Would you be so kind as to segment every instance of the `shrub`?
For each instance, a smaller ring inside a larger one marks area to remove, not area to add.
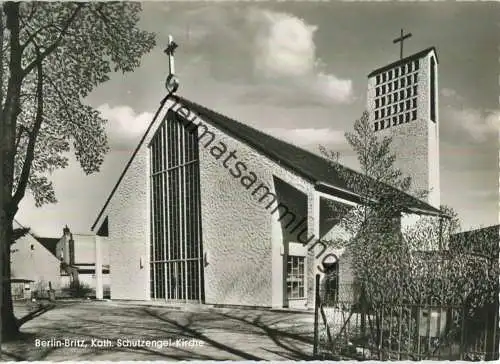
[[[68,286],[62,289],[63,292],[74,298],[83,298],[89,295],[92,291],[92,289],[86,284],[82,283],[78,281],[72,281]]]

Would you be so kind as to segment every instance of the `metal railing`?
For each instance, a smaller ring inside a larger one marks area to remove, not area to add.
[[[319,274],[316,278],[316,287],[314,341],[313,353],[316,358],[336,360],[347,359],[372,360],[495,360],[499,358],[498,341],[498,302],[479,307],[472,307],[465,304],[457,304],[438,302],[386,302],[379,300],[377,305],[366,302],[355,285],[346,284],[327,288],[321,287]]]

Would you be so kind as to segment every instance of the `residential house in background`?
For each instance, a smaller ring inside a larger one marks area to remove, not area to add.
[[[61,288],[60,262],[56,255],[56,246],[59,239],[45,238],[39,238],[30,232],[15,241],[11,248],[11,278],[13,282],[12,292],[14,298],[27,298],[31,296],[31,292],[47,292],[50,285],[53,289],[57,290]],[[25,228],[19,222],[14,221],[14,228]]]
[[[31,232],[20,238],[11,247],[11,278],[13,282],[13,293],[15,297],[26,298],[27,293],[20,294],[22,290],[31,292],[36,296],[46,296],[49,288],[55,290],[57,296],[63,294],[64,288],[68,287],[73,279],[89,286],[92,290],[96,289],[95,263],[96,259],[95,250],[95,237],[90,235],[72,234],[69,228],[65,227],[61,238],[40,237]],[[102,259],[102,270],[104,294],[109,296],[109,265],[106,246],[103,246],[101,253]],[[23,228],[19,222],[15,221],[14,228]]]

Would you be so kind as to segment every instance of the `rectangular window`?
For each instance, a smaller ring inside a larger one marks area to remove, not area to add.
[[[385,109],[381,109],[381,117],[383,118],[385,115]]]
[[[412,81],[412,76],[410,75],[409,77],[408,75],[406,79],[407,85],[410,85]]]
[[[384,129],[385,123],[385,121],[384,120],[380,120],[380,129]]]
[[[384,73],[383,72],[382,77],[383,82],[385,82],[387,77],[386,73]]]
[[[375,119],[378,119],[379,117],[379,112],[377,109],[375,112]]]
[[[381,100],[377,99],[375,101],[375,107],[378,108],[379,106],[380,101]]]
[[[416,96],[417,94],[417,85],[413,86],[413,96]]]
[[[400,102],[399,105],[399,112],[403,112],[404,108],[404,102]]]
[[[288,299],[298,299],[305,298],[305,276],[304,271],[305,261],[305,257],[301,256],[288,256],[287,273],[287,295]]]
[[[393,105],[392,108],[393,108],[392,113],[395,114],[397,113],[397,105]]]
[[[395,76],[398,77],[399,77],[399,68],[396,68],[395,71]]]
[[[414,110],[412,112],[412,120],[416,120],[417,116],[417,112],[418,111]]]
[[[405,114],[405,121],[407,124],[410,120],[410,113],[408,112],[406,113]]]
[[[377,85],[380,84],[381,78],[380,80],[380,75],[377,75],[376,78],[376,83]]]
[[[406,92],[409,98],[410,97],[415,95],[412,95],[412,88],[410,87],[409,86],[406,90]]]
[[[415,60],[414,64],[415,68],[415,70],[418,70],[419,68],[419,60]]]
[[[401,87],[404,87],[405,85],[405,80],[403,77],[400,82],[401,82]]]
[[[406,103],[406,108],[408,111],[411,107],[411,100],[407,100]]]
[[[386,102],[386,98],[384,97],[382,97],[381,100],[381,105],[384,106]]]
[[[380,88],[378,87],[376,87],[376,96],[380,96]]]
[[[392,83],[389,83],[388,86],[388,92],[391,92],[392,90]]]
[[[402,90],[401,89],[400,93],[399,97],[400,95],[400,100],[404,99],[405,95],[404,94],[404,90]]]
[[[375,122],[374,125],[374,131],[378,131],[378,122]]]
[[[393,123],[393,126],[396,126],[397,124],[397,118],[395,115],[392,119]]]
[[[418,82],[418,75],[416,72],[413,76],[413,82],[416,83]]]
[[[418,99],[414,98],[412,100],[412,107],[415,108],[417,107],[417,100]]]
[[[390,105],[387,109],[387,114],[388,116],[391,115],[391,109]]]
[[[385,94],[386,92],[386,86],[384,85],[382,85],[382,94]]]
[[[403,122],[404,115],[402,114],[400,114],[399,117],[399,124],[402,124]]]
[[[431,85],[430,86],[430,117],[431,121],[435,122],[436,120],[436,63],[434,59],[435,58],[431,56],[430,68],[430,81]]]
[[[151,185],[151,195],[150,276],[151,298],[202,302],[204,297],[203,274],[203,260],[201,227],[199,154],[197,130],[189,130],[174,112],[169,112],[165,121],[154,136],[150,146],[151,164],[150,173]]]

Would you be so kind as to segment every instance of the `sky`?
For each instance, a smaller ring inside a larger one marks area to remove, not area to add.
[[[439,89],[441,202],[455,209],[460,216],[464,230],[498,223],[499,189],[499,58],[498,3],[489,2],[269,2],[144,2],[140,27],[157,33],[157,48],[143,57],[141,66],[132,73],[112,75],[111,80],[97,87],[86,101],[108,119],[107,129],[111,149],[98,174],[86,176],[74,159],[66,169],[54,172],[50,177],[55,186],[58,203],[36,208],[30,195],[22,202],[16,219],[40,236],[59,237],[65,224],[75,233],[89,233],[93,223],[165,94],[164,82],[168,71],[168,58],[163,52],[170,33],[179,45],[175,56],[176,72],[180,80],[178,94],[279,138],[316,153],[320,144],[340,153],[342,163],[355,168],[356,158],[344,136],[365,109],[368,73],[399,58],[399,47],[391,42],[403,28],[414,35],[403,45],[406,56],[431,46],[436,46],[439,63]]]

